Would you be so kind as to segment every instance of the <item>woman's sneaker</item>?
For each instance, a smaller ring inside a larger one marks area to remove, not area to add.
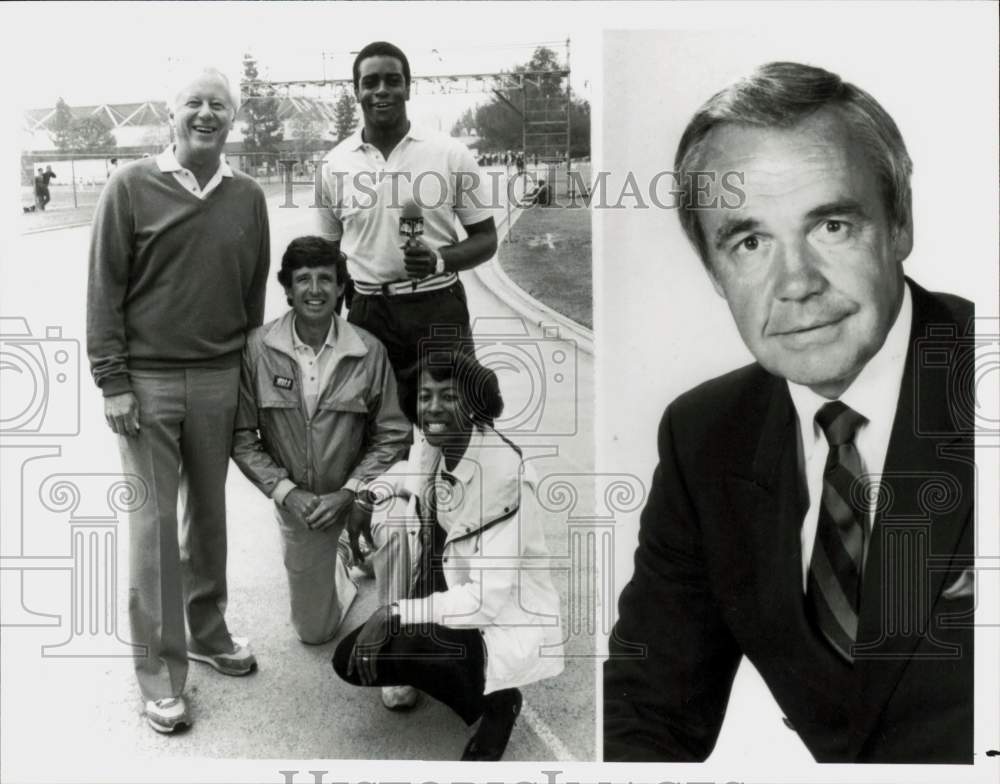
[[[403,711],[408,710],[414,707],[418,698],[418,691],[415,687],[404,685],[402,686],[383,686],[381,692],[381,697],[383,705],[390,710],[397,711]]]

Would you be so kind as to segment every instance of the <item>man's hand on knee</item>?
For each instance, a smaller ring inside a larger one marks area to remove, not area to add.
[[[140,429],[139,422],[139,406],[137,398],[133,392],[126,392],[121,394],[111,396],[104,398],[105,418],[112,431],[120,435],[134,436],[138,434]]]
[[[333,493],[320,495],[318,503],[315,508],[306,518],[307,525],[314,530],[323,530],[337,523],[343,526],[347,521],[347,516],[354,504],[355,494],[349,490],[342,489]]]
[[[295,488],[288,492],[283,502],[283,506],[291,511],[304,521],[308,521],[308,518],[320,503],[320,497],[313,493],[299,488]]]

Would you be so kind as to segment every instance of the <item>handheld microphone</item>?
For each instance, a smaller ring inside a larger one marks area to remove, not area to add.
[[[399,235],[409,240],[413,240],[423,234],[423,222],[422,212],[419,206],[411,200],[406,202],[403,206],[400,219]]]

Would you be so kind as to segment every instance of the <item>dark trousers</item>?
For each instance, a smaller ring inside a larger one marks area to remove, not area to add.
[[[470,726],[482,715],[484,708],[485,667],[484,644],[478,629],[454,629],[435,624],[404,627],[390,634],[390,638],[376,657],[377,681],[371,686],[414,686],[450,707]],[[333,659],[334,670],[344,680],[353,685],[362,686],[356,672],[347,676],[347,665],[357,637],[363,627],[359,627],[346,636],[337,646]]]
[[[402,380],[407,371],[416,366],[421,350],[445,348],[456,345],[465,350],[471,350],[471,327],[465,292],[461,281],[448,288],[411,294],[383,295],[365,295],[355,292],[349,310],[348,321],[369,331],[386,346],[389,360],[398,380]]]

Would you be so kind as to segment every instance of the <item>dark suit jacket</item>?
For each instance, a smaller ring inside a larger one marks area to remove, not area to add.
[[[659,428],[659,462],[642,516],[634,575],[622,593],[604,676],[605,760],[702,761],[712,752],[722,723],[737,666],[744,655],[757,667],[792,727],[819,762],[972,762],[973,698],[973,598],[968,591],[948,590],[973,563],[972,355],[971,303],[949,295],[931,294],[910,282],[914,311],[910,345],[864,575],[856,661],[853,667],[837,657],[809,620],[803,592],[800,528],[807,505],[798,466],[798,432],[795,413],[786,383],[755,364],[713,380],[682,395],[668,407]]]

